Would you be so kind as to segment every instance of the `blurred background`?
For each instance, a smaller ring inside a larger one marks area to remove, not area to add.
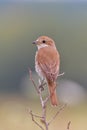
[[[33,1],[27,0],[0,0],[0,130],[14,130],[18,129],[20,130],[39,129],[31,120],[30,115],[26,111],[26,109],[31,109],[38,114],[42,113],[41,112],[41,107],[39,101],[39,97],[38,97],[30,80],[28,69],[30,67],[33,73],[33,77],[37,85],[38,83],[38,76],[35,71],[34,64],[35,54],[37,49],[36,46],[32,45],[32,42],[42,35],[46,35],[52,38],[56,43],[57,48],[60,54],[61,60],[60,73],[65,72],[65,74],[58,79],[58,85],[57,91],[60,104],[67,103],[67,108],[65,108],[63,112],[59,115],[51,125],[49,130],[58,130],[58,128],[62,130],[66,129],[68,121],[71,121],[71,130],[87,130],[87,95],[87,51],[87,1],[80,0],[74,1],[70,0],[37,0],[39,1],[31,0]],[[48,113],[48,120],[59,108],[51,108],[49,102],[48,108],[49,112]],[[47,95],[47,88],[45,93]]]

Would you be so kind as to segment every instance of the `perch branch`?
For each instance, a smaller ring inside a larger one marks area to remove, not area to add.
[[[42,94],[42,90],[44,90],[44,85],[45,87],[46,83],[41,82],[39,86],[36,85],[32,77],[32,72],[29,68],[30,80],[32,81],[34,88],[35,86],[36,91],[39,96],[42,109],[42,116],[38,116],[38,115],[32,113],[32,110],[29,111],[31,112],[29,112],[32,118],[32,120],[37,126],[43,130],[49,130],[48,129],[48,127],[51,123],[56,117],[60,112],[61,111],[65,108],[66,105],[65,105],[59,109],[55,115],[53,116],[49,122],[47,122],[46,117],[46,111],[47,103],[49,100],[49,99],[52,95],[47,96],[45,99],[43,99]],[[40,119],[43,124],[44,124],[45,128],[45,129],[35,120],[35,117]],[[62,73],[58,75],[58,77],[64,75],[64,73]],[[56,86],[54,89],[55,91]],[[69,130],[68,128],[67,130]]]
[[[32,77],[32,73],[30,69],[29,70],[30,78],[39,96],[42,109],[42,114],[41,123],[42,121],[45,126],[46,130],[48,130],[48,125],[46,121],[46,104],[48,100],[48,99],[47,97],[44,101],[43,99],[41,94],[42,94],[41,88],[46,84],[41,84],[40,87],[37,87]],[[40,125],[38,125],[39,124],[35,121],[34,116],[32,113],[32,112],[31,110],[30,115],[32,116],[32,120],[36,123],[34,124],[37,124],[41,129],[44,128]],[[41,128],[41,127],[42,127],[43,128]]]
[[[32,81],[32,82],[38,94],[39,94],[39,91],[37,86],[34,81],[32,77],[32,72],[29,67],[30,80]]]

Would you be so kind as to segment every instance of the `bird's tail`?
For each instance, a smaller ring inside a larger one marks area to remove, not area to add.
[[[48,84],[50,95],[51,104],[54,106],[57,106],[58,104],[57,96],[56,91],[56,83],[54,82],[48,82]]]

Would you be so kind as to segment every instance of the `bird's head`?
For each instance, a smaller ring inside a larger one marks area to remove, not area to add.
[[[35,44],[36,44],[39,50],[41,48],[50,46],[55,47],[55,45],[54,41],[50,38],[46,36],[40,36],[37,40],[32,43]]]

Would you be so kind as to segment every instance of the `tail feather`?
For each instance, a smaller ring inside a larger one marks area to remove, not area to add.
[[[56,91],[56,83],[54,82],[50,82],[52,83],[48,83],[48,84],[50,95],[51,104],[54,106],[57,106],[58,105],[58,101]]]

